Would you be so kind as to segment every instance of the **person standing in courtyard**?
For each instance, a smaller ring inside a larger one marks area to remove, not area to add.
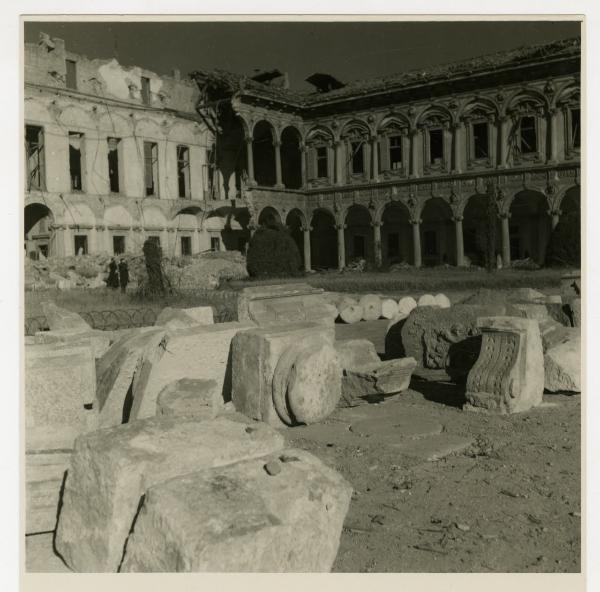
[[[126,287],[129,281],[129,277],[128,266],[126,261],[123,257],[120,261],[118,268],[119,274],[119,283],[121,287],[121,292],[124,293],[126,292]]]
[[[114,258],[111,258],[109,265],[109,271],[107,281],[107,286],[111,288],[116,289],[119,285],[119,279],[117,269],[117,264]]]

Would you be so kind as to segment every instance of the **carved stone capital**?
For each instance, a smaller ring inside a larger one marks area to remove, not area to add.
[[[456,223],[458,222],[462,222],[464,218],[462,215],[457,215],[452,217],[452,221]]]
[[[313,227],[309,226],[302,226],[301,229],[304,232],[311,232],[313,229]]]
[[[339,231],[341,230],[345,230],[347,227],[347,225],[345,224],[336,224],[335,228]]]
[[[378,227],[384,226],[382,221],[373,221],[372,220],[371,225],[373,228]]]
[[[422,223],[422,219],[418,218],[420,219],[415,218],[411,218],[409,221],[410,224],[415,225],[419,225]]]

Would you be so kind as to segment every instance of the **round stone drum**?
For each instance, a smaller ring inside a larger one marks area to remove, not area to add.
[[[341,396],[342,369],[333,345],[321,341],[305,340],[300,344],[294,345],[284,352],[277,365],[273,380],[273,402],[276,410],[282,421],[288,425],[316,423],[323,420],[333,412]]]

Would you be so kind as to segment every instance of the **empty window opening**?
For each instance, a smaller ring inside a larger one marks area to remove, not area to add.
[[[580,130],[580,109],[571,109],[571,139],[572,147],[579,148],[581,139]]]
[[[158,196],[158,144],[151,142],[144,142],[144,156],[145,178],[145,188],[146,196]]]
[[[220,238],[218,237],[211,237],[211,251],[220,251]]]
[[[387,249],[389,258],[394,258],[398,257],[399,253],[399,233],[389,233],[387,239]]]
[[[317,174],[317,178],[324,178],[328,177],[328,163],[327,146],[320,146],[316,148]]]
[[[429,142],[430,164],[438,164],[442,162],[444,156],[443,141],[443,129],[433,129],[429,131]]]
[[[475,159],[483,159],[488,157],[488,126],[487,122],[481,122],[473,124],[473,153]]]
[[[537,152],[537,144],[536,121],[534,116],[525,116],[521,118],[520,125],[520,149],[522,154],[528,154]]]
[[[180,198],[190,198],[190,167],[189,148],[180,144],[177,148],[177,164],[178,186],[178,194]]]
[[[114,235],[113,238],[113,253],[116,255],[120,255],[125,253],[125,236],[119,235]]]
[[[389,139],[389,148],[390,170],[398,170],[402,168],[402,136],[391,136]]]
[[[437,235],[435,231],[424,231],[424,251],[425,255],[436,255],[438,251],[437,248]]]
[[[119,156],[120,138],[108,138],[108,159],[109,181],[111,193],[119,193],[120,189],[119,168]]]
[[[77,80],[76,63],[74,60],[70,60],[66,59],[66,87],[70,89],[77,89]]]
[[[148,240],[152,243],[153,243],[158,247],[160,247],[161,246],[160,237],[155,235],[151,236],[148,236],[147,239]]]
[[[48,244],[39,244],[38,246],[38,250],[46,259],[48,256]]]
[[[146,105],[151,105],[150,84],[150,79],[146,77],[141,77],[141,90],[142,102]]]
[[[83,187],[82,172],[83,174],[82,160],[83,138],[83,134],[76,132],[69,132],[69,163],[71,187],[71,191],[82,191]]]
[[[181,256],[191,256],[192,254],[191,237],[187,236],[182,236],[180,240],[181,242]]]
[[[43,128],[37,126],[27,125],[25,130],[26,142],[26,163],[27,175],[26,184],[27,190],[43,190],[45,185],[44,164],[44,139]]]
[[[360,174],[364,173],[363,142],[352,142],[351,145],[352,156],[351,160],[352,166],[352,174]]]
[[[74,235],[74,244],[75,254],[78,255],[82,254],[85,255],[88,253],[88,246],[87,235]]]

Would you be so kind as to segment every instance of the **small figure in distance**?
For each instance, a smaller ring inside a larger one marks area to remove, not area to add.
[[[119,281],[121,288],[121,292],[124,293],[126,292],[126,287],[129,281],[129,275],[127,261],[123,258],[121,258],[118,268],[119,274]]]
[[[110,259],[109,268],[109,272],[107,280],[107,286],[115,290],[119,285],[119,277],[117,271],[117,264],[114,257]]]

